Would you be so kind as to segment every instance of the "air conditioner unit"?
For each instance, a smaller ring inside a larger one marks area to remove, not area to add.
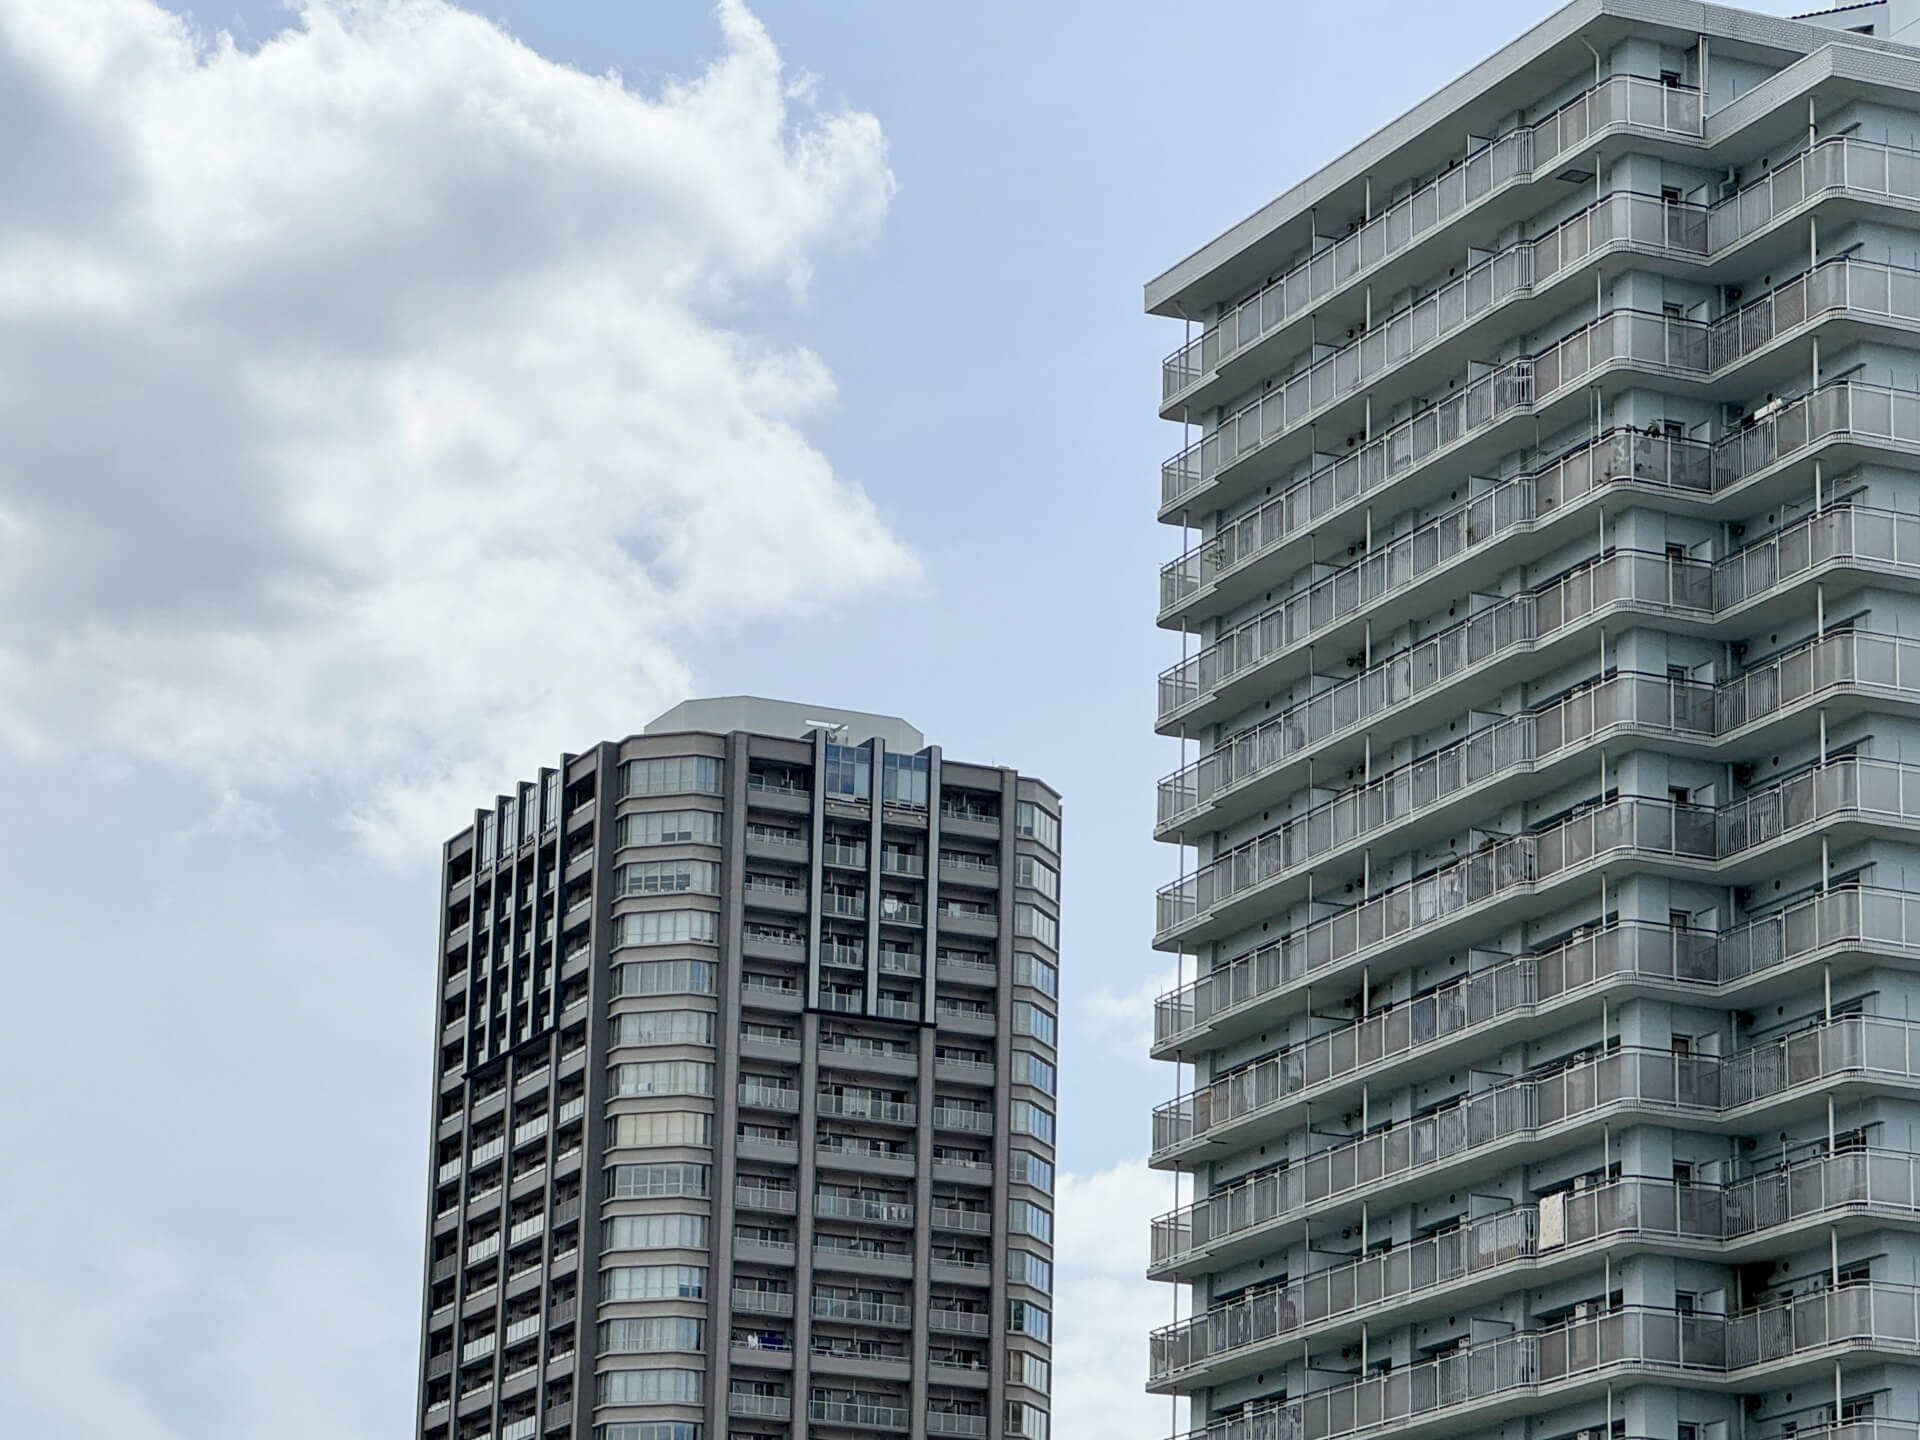
[[[1584,1301],[1576,1303],[1573,1309],[1573,1318],[1577,1321],[1589,1319],[1594,1313],[1596,1308],[1594,1302]]]

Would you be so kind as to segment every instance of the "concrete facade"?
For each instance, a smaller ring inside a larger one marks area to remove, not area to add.
[[[1060,800],[1050,788],[1010,770],[952,762],[898,718],[734,697],[678,706],[640,735],[570,756],[485,809],[445,846],[440,1010],[417,1433],[425,1440],[760,1440],[870,1436],[1046,1437],[1049,1423]]]
[[[1679,0],[1578,0],[1148,285],[1147,308],[1188,326],[1163,370],[1163,414],[1187,441],[1163,468],[1159,518],[1183,536],[1161,576],[1161,626],[1181,633],[1183,660],[1159,677],[1158,732],[1181,740],[1181,766],[1158,787],[1157,837],[1180,847],[1180,876],[1159,893],[1156,946],[1182,957],[1182,983],[1157,1003],[1153,1053],[1179,1066],[1176,1097],[1153,1115],[1152,1163],[1180,1176],[1177,1207],[1153,1223],[1150,1275],[1184,1288],[1179,1320],[1151,1336],[1150,1390],[1191,1397],[1193,1435],[1222,1440],[1478,1434],[1490,1440],[1770,1440],[1794,1434],[1920,1434],[1920,628],[1920,48],[1920,6],[1898,0],[1787,20]]]

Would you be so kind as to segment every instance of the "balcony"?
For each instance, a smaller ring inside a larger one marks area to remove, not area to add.
[[[1624,797],[1594,806],[1544,830],[1513,836],[1246,953],[1156,1002],[1156,1024],[1169,1023],[1169,1042],[1188,1028],[1181,1015],[1187,996],[1206,988],[1208,1003],[1231,996],[1231,1005],[1209,1010],[1207,1023],[1218,1026],[1226,1010],[1248,1007],[1328,973],[1348,974],[1388,947],[1449,930],[1466,917],[1500,905],[1509,897],[1533,896],[1562,879],[1628,860],[1669,873],[1715,874],[1731,884],[1755,865],[1780,858],[1756,853],[1800,834],[1845,821],[1903,828],[1920,819],[1920,767],[1846,756],[1807,770],[1717,809],[1643,797]],[[1194,1024],[1201,1023],[1195,999]]]
[[[818,1193],[815,1197],[815,1213],[817,1217],[847,1219],[910,1227],[913,1223],[914,1207],[910,1202],[875,1199]]]
[[[776,1292],[735,1287],[730,1295],[732,1310],[742,1313],[761,1314],[777,1317],[790,1317],[794,1312],[794,1295],[790,1292]]]
[[[785,1422],[791,1418],[792,1402],[789,1397],[783,1396],[755,1394],[730,1391],[727,1397],[727,1412],[730,1416],[765,1419]]]
[[[1326,297],[1368,275],[1386,259],[1403,252],[1442,225],[1472,210],[1490,195],[1531,179],[1535,170],[1550,165],[1572,147],[1590,143],[1595,131],[1620,125],[1695,138],[1703,133],[1698,91],[1666,85],[1657,79],[1614,75],[1536,124],[1520,127],[1469,153],[1462,162],[1275,280],[1163,362],[1163,407],[1171,404],[1258,341],[1301,316]]]
[[[911,1326],[911,1312],[909,1306],[894,1303],[854,1300],[817,1294],[812,1297],[812,1314],[815,1319],[900,1328]]]
[[[930,1410],[926,1414],[927,1434],[973,1437],[985,1437],[988,1433],[986,1415]],[[974,1367],[954,1367],[959,1368],[978,1368]]]
[[[1541,1143],[1596,1116],[1618,1110],[1696,1117],[1710,1123],[1741,1118],[1738,1112],[1755,1105],[1777,1106],[1788,1095],[1847,1076],[1904,1081],[1920,1077],[1920,1049],[1915,1022],[1846,1015],[1723,1058],[1627,1048],[1541,1075],[1522,1076],[1449,1103],[1403,1124],[1333,1144],[1296,1165],[1240,1179],[1152,1222],[1152,1272],[1188,1276],[1202,1259],[1216,1265],[1280,1224],[1370,1195],[1375,1198],[1437,1170],[1455,1168],[1466,1155],[1485,1154],[1501,1166],[1516,1164]]]
[[[1630,920],[1582,934],[1544,952],[1513,957],[1440,987],[1411,1001],[1349,1023],[1251,1065],[1155,1109],[1152,1156],[1162,1166],[1211,1136],[1242,1144],[1246,1133],[1267,1127],[1250,1123],[1379,1078],[1421,1055],[1446,1051],[1457,1039],[1517,1018],[1541,1014],[1613,986],[1690,991],[1704,1003],[1734,1003],[1750,983],[1811,959],[1848,950],[1897,955],[1920,952],[1920,897],[1892,889],[1852,888],[1826,892],[1719,933]]]
[[[735,1188],[735,1203],[738,1208],[778,1213],[793,1214],[797,1212],[797,1195],[793,1189],[737,1184]]]
[[[1149,1384],[1162,1393],[1221,1383],[1336,1323],[1355,1324],[1373,1312],[1419,1304],[1459,1303],[1462,1294],[1501,1291],[1537,1282],[1540,1272],[1559,1262],[1590,1266],[1589,1249],[1623,1242],[1697,1252],[1700,1245],[1729,1247],[1728,1262],[1754,1247],[1773,1248],[1779,1241],[1771,1234],[1784,1226],[1813,1224],[1863,1210],[1899,1219],[1920,1215],[1920,1154],[1865,1150],[1816,1157],[1722,1186],[1631,1178],[1584,1190],[1560,1193],[1385,1252],[1339,1263],[1282,1285],[1258,1290],[1152,1334]]]
[[[855,1093],[851,1094],[821,1094],[816,1097],[816,1110],[819,1115],[864,1120],[872,1120],[911,1126],[917,1122],[917,1104],[887,1100],[880,1097]]]
[[[808,1407],[809,1416],[814,1422],[862,1428],[907,1430],[909,1411],[903,1407],[873,1403],[813,1400]]]
[[[993,1129],[991,1110],[953,1107],[936,1104],[933,1113],[934,1128],[980,1134],[991,1134]]]
[[[930,1330],[948,1333],[975,1335],[989,1334],[991,1327],[990,1316],[985,1312],[934,1307],[930,1309],[928,1317]]]
[[[1851,192],[1867,200],[1920,198],[1920,167],[1913,152],[1846,137],[1835,137],[1776,167],[1745,190],[1718,203],[1705,217],[1705,255],[1711,256],[1741,243],[1808,201],[1836,192]],[[1296,394],[1291,410],[1274,409],[1271,392],[1261,400],[1271,414],[1256,424],[1246,410],[1224,420],[1221,428],[1166,464],[1162,472],[1162,518],[1182,518],[1198,500],[1213,508],[1229,502],[1231,494],[1212,494],[1233,464],[1303,422],[1310,408],[1335,400],[1330,379],[1318,395]],[[1380,438],[1341,462],[1354,462],[1362,489],[1375,488],[1403,466],[1388,462]],[[1333,480],[1337,467],[1329,467],[1308,480]],[[1686,226],[1686,243],[1696,243],[1695,225]],[[1409,436],[1415,450],[1421,448],[1419,436]]]
[[[738,1087],[737,1102],[741,1107],[792,1113],[797,1113],[799,1108],[799,1092],[796,1088],[742,1082]]]
[[[1408,1436],[1446,1433],[1469,1415],[1477,1426],[1523,1411],[1542,1397],[1604,1392],[1604,1381],[1617,1374],[1738,1377],[1752,1368],[1848,1348],[1906,1356],[1920,1345],[1920,1292],[1904,1286],[1873,1284],[1823,1291],[1726,1317],[1633,1306],[1499,1338],[1381,1375],[1329,1386],[1295,1401],[1282,1401],[1190,1432],[1184,1440],[1255,1440],[1292,1435],[1300,1440],[1328,1440],[1386,1429]]]

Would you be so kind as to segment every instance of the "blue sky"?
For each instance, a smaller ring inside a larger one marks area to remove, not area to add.
[[[1172,1203],[1171,1181],[1142,1171],[1149,1106],[1172,1093],[1173,1071],[1145,1061],[1146,1000],[1171,971],[1148,947],[1153,893],[1178,860],[1147,837],[1153,781],[1180,757],[1151,733],[1152,678],[1179,650],[1151,625],[1157,568],[1180,542],[1152,520],[1158,466],[1179,435],[1153,416],[1160,359],[1180,333],[1140,312],[1142,283],[1549,12],[1542,2],[963,5],[765,0],[724,27],[706,3],[472,3],[522,47],[433,3],[176,4],[186,36],[149,0],[0,0],[0,469],[0,914],[6,915],[0,1222],[0,1433],[148,1440],[408,1435],[424,1174],[435,841],[498,784],[693,694],[749,691],[904,714],[956,756],[1017,765],[1061,789],[1067,806],[1061,1225],[1058,1431],[1146,1440],[1170,1421],[1138,1398],[1146,1324],[1171,1315],[1172,1294],[1141,1281],[1147,1213]],[[553,537],[606,516],[621,527],[617,552]]]

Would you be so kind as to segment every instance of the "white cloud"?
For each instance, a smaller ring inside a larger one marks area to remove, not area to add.
[[[762,617],[814,614],[873,587],[912,581],[917,567],[860,489],[835,475],[797,426],[834,397],[819,357],[769,339],[820,255],[856,243],[884,217],[893,186],[879,124],[868,114],[818,110],[738,0],[718,4],[722,52],[703,73],[649,95],[559,66],[443,0],[307,0],[290,29],[253,52],[197,33],[149,0],[0,0],[0,426],[0,743],[37,753],[88,741],[204,774],[223,790],[315,782],[331,787],[376,851],[394,856],[439,838],[479,795],[564,748],[629,729],[686,690],[701,641]]]
[[[1053,1379],[1053,1433],[1065,1436],[1100,1436],[1110,1440],[1166,1440],[1186,1426],[1186,1403],[1146,1394],[1148,1334],[1173,1320],[1174,1287],[1146,1281],[1150,1219],[1172,1208],[1172,1176],[1152,1171],[1142,1159],[1091,1174],[1062,1175],[1056,1198],[1056,1289]]]
[[[1089,992],[1081,1003],[1081,1017],[1094,1043],[1110,1058],[1150,1064],[1155,1000],[1176,986],[1173,974],[1154,976],[1125,992],[1102,985]]]

